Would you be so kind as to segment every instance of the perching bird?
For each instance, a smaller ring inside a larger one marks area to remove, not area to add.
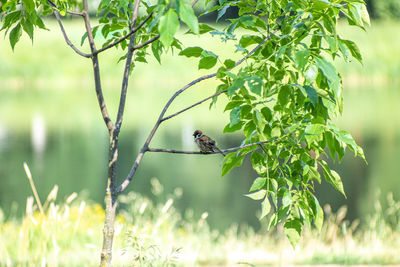
[[[206,135],[203,134],[202,131],[198,130],[196,130],[193,135],[194,136],[194,140],[197,145],[202,153],[213,152],[217,152],[221,153],[223,156],[227,156],[216,146],[215,142],[216,144],[215,140],[212,139]]]

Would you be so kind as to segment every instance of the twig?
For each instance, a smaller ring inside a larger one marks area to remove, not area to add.
[[[189,83],[182,88],[175,92],[175,93],[169,100],[161,112],[154,126],[142,147],[128,175],[118,188],[116,189],[116,193],[119,193],[125,190],[131,181],[143,157],[145,152],[149,149],[148,147],[156,131],[162,122],[165,114],[167,110],[176,97],[189,88],[201,81],[215,77],[217,73],[202,76],[195,80]],[[251,55],[260,47],[267,41],[273,37],[271,36],[279,30],[275,30],[272,34],[268,36],[258,45],[251,51],[235,64],[234,68],[235,67],[241,64],[247,58]]]
[[[194,6],[198,1],[199,0],[194,0],[191,5],[193,9]]]
[[[66,33],[64,28],[60,17],[58,12],[55,8],[51,8],[53,9],[53,13],[60,27],[62,33],[67,44],[78,54],[84,57],[89,58],[91,57],[91,54],[87,54],[81,51],[75,47],[69,39]]]
[[[184,151],[168,149],[162,149],[148,148],[147,151],[150,152],[162,152],[166,153],[183,154],[199,154],[204,155],[213,154],[217,154],[221,153],[218,151],[212,152],[208,152],[188,151]],[[279,139],[275,139],[276,140],[258,142],[240,146],[226,149],[220,150],[223,152],[233,152],[238,150],[244,148],[252,146],[259,145],[267,143],[270,143],[278,140]]]
[[[134,34],[129,43],[127,55],[124,72],[123,77],[119,107],[115,124],[116,126],[116,134],[115,132],[117,138],[122,122],[125,106],[127,89],[132,60],[134,50],[133,49],[135,40],[135,36]],[[140,4],[141,0],[136,0],[132,16],[132,22],[131,29],[135,28],[138,16],[138,11]]]
[[[110,135],[114,129],[114,125],[110,118],[106,104],[103,95],[101,83],[99,65],[98,56],[96,53],[96,48],[93,37],[90,24],[90,20],[88,11],[87,0],[82,0],[83,8],[83,12],[84,16],[83,17],[85,24],[87,34],[92,54],[91,59],[92,57],[92,62],[94,74],[95,86],[96,94],[101,111],[103,119],[106,125]]]
[[[208,97],[192,105],[177,112],[173,114],[166,117],[162,118],[161,122],[162,122],[178,115],[183,112],[187,111],[187,110],[192,108],[203,103],[204,102],[210,99],[223,93],[227,92],[227,90],[223,90]]]
[[[265,42],[271,39],[274,34],[275,36],[275,33],[281,28],[279,28],[273,32],[269,35],[262,41],[251,51],[245,56],[242,59],[235,63],[235,67],[242,63],[244,61],[263,45]]]
[[[152,11],[139,25],[132,30],[126,35],[120,39],[96,51],[96,54],[98,54],[104,51],[117,45],[129,37],[133,34],[137,32],[140,28],[142,28],[145,23],[152,17],[153,13]]]
[[[160,38],[160,35],[158,35],[154,37],[145,42],[144,42],[133,47],[133,50],[136,50],[141,48],[155,41]]]

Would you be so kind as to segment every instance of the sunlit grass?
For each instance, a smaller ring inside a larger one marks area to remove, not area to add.
[[[400,202],[396,202],[390,194],[387,199],[390,208],[382,210],[380,203],[376,202],[375,211],[367,221],[344,222],[346,207],[339,209],[337,213],[332,213],[329,206],[325,206],[325,223],[321,231],[306,229],[297,247],[293,249],[283,235],[281,225],[277,230],[257,233],[251,228],[244,226],[232,226],[223,233],[210,229],[207,220],[207,212],[196,218],[190,210],[183,214],[178,213],[173,204],[183,194],[179,188],[163,203],[156,205],[147,198],[132,192],[120,197],[121,206],[115,224],[115,232],[113,261],[116,266],[191,266],[195,265],[208,266],[222,265],[229,266],[237,264],[263,265],[311,264],[315,265],[330,264],[400,264]],[[27,198],[26,214],[21,218],[5,218],[0,209],[0,266],[95,266],[98,262],[101,248],[104,211],[102,207],[78,196],[75,192],[64,200],[57,201],[57,185],[49,195],[44,204],[44,214],[40,214],[32,196]],[[154,194],[158,195],[160,191],[153,190]]]

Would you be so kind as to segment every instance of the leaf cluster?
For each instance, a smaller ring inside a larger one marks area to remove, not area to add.
[[[349,24],[363,28],[370,22],[363,1],[273,1],[221,1],[212,10],[218,12],[218,19],[223,18],[228,8],[236,6],[240,17],[227,20],[225,29],[210,33],[220,35],[223,41],[234,42],[237,52],[246,55],[255,45],[266,42],[246,59],[246,65],[240,68],[233,68],[236,64],[229,58],[218,68],[217,77],[221,82],[216,92],[227,90],[228,102],[224,110],[230,113],[230,120],[224,129],[225,133],[242,131],[245,137],[242,144],[267,141],[263,145],[248,147],[226,156],[222,170],[222,175],[227,174],[232,168],[241,166],[246,155],[249,155],[253,168],[260,175],[254,181],[247,196],[256,200],[261,200],[261,219],[270,213],[268,229],[282,222],[286,234],[293,245],[299,240],[303,227],[313,224],[320,230],[323,220],[323,212],[314,194],[314,186],[323,178],[345,196],[343,185],[339,174],[328,166],[325,158],[341,161],[347,147],[365,160],[363,152],[348,132],[339,129],[332,123],[332,119],[341,114],[343,109],[343,91],[341,77],[332,63],[333,59],[340,57],[347,62],[353,58],[362,62],[360,51],[354,41],[343,39],[337,31],[339,15],[345,16]],[[216,66],[216,61],[207,60],[208,64],[204,64],[204,58],[219,57],[198,47],[191,47],[181,51],[182,55],[199,58],[199,68],[206,68]]]

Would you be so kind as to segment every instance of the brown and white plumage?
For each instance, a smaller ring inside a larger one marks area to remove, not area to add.
[[[225,155],[216,145],[216,144],[215,140],[212,139],[206,135],[203,134],[202,131],[198,130],[196,130],[193,135],[195,139],[194,140],[198,147],[199,147],[200,151],[205,153],[208,152],[218,152],[225,156]]]

